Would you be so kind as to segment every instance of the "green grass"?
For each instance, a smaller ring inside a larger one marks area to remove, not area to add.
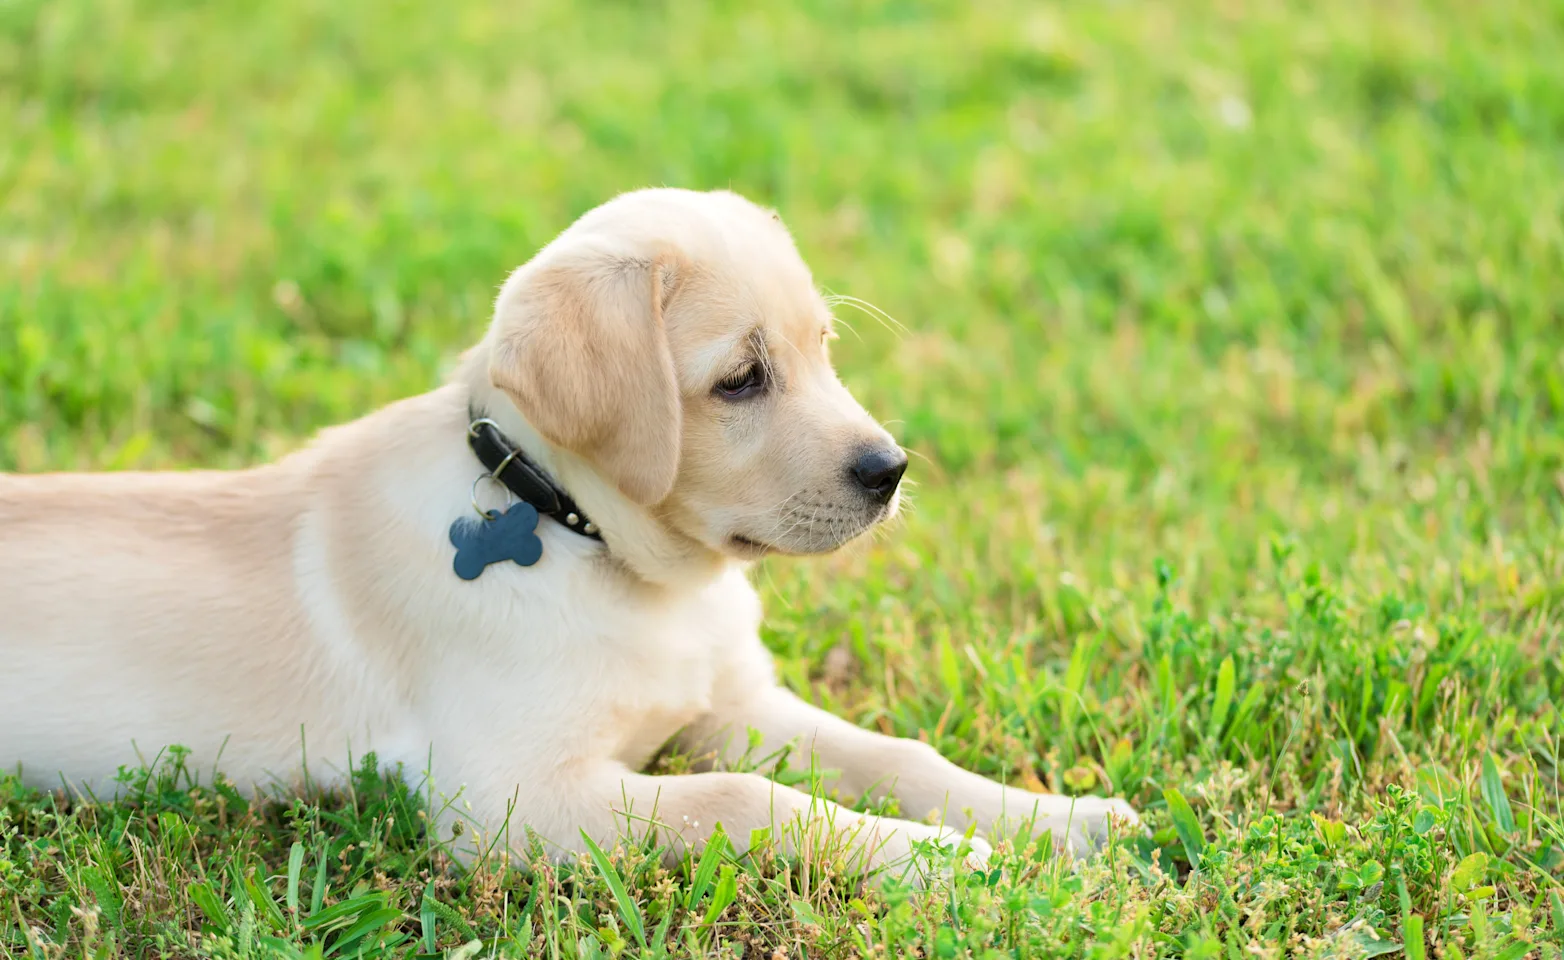
[[[193,788],[177,753],[155,771],[131,772],[121,802],[69,805],[0,777],[0,955],[22,957],[501,955],[987,956],[1558,956],[1564,940],[1564,831],[1559,790],[1564,598],[1564,9],[1556,0],[1191,3],[569,3],[0,1],[0,470],[119,469],[252,464],[297,446],[316,428],[427,388],[482,328],[497,283],[575,216],[618,191],[647,184],[734,188],[781,209],[823,286],[871,299],[908,325],[903,336],[859,316],[836,355],[847,384],[914,449],[915,509],[890,535],[822,562],[770,562],[756,573],[771,611],[766,633],[787,684],[869,727],[928,739],[967,767],[1065,791],[1116,791],[1144,809],[1155,837],[1070,873],[1026,844],[927,892],[867,891],[825,869],[733,857],[666,870],[634,844],[566,867],[453,874],[406,787],[367,768],[339,795],[254,807],[224,785]]]

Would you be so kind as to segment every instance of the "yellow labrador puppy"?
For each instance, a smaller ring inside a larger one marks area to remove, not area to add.
[[[971,821],[988,831],[1031,820],[1078,854],[1102,840],[1114,815],[1134,820],[1123,801],[1040,795],[1000,785],[950,764],[925,743],[870,733],[814,707],[779,686],[757,630],[762,611],[744,568],[768,552],[815,555],[838,547],[895,513],[906,455],[840,384],[827,358],[832,319],[779,217],[733,194],[660,189],[626,194],[585,215],[504,283],[490,329],[448,385],[323,432],[310,446],[274,464],[237,472],[0,476],[0,761],[41,786],[64,782],[113,793],[112,774],[143,750],[179,743],[244,786],[298,777],[303,737],[315,777],[368,750],[430,776],[485,841],[530,827],[563,856],[580,849],[582,832],[605,841],[654,819],[677,844],[699,845],[720,822],[740,847],[756,827],[799,838],[833,832],[875,866],[906,858],[917,841],[947,842]],[[648,776],[639,771],[671,737],[693,750],[736,756],[754,729],[768,754],[791,742],[812,753],[846,795],[894,790],[907,812],[944,811],[944,825],[864,816],[748,773]]]

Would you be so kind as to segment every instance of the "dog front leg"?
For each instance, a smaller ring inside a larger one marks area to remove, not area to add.
[[[813,855],[835,849],[841,851],[852,869],[896,871],[911,864],[915,845],[931,840],[936,846],[953,850],[961,838],[948,828],[861,814],[754,774],[714,772],[677,776],[654,776],[637,773],[615,762],[591,764],[536,781],[528,794],[506,803],[502,797],[473,797],[474,808],[508,807],[510,846],[522,846],[525,826],[542,838],[550,854],[560,860],[586,852],[585,835],[609,850],[622,838],[641,839],[654,830],[673,855],[702,848],[720,826],[734,849],[747,851],[755,831],[769,829],[784,856]],[[989,853],[986,843],[974,844],[973,858],[979,862]],[[484,830],[491,839],[501,817],[491,818]]]
[[[1133,809],[1122,800],[1040,794],[999,784],[952,764],[927,743],[870,732],[809,704],[783,688],[772,687],[743,698],[734,698],[691,726],[680,741],[695,752],[715,751],[730,763],[745,750],[748,728],[758,731],[763,739],[762,756],[792,744],[824,769],[836,771],[838,788],[848,795],[896,796],[905,815],[937,817],[961,830],[972,823],[989,834],[1006,835],[1027,824],[1053,832],[1056,844],[1079,857],[1104,843],[1115,819],[1139,823]]]

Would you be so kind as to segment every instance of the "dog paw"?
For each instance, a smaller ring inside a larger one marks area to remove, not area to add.
[[[1098,851],[1114,836],[1125,838],[1144,832],[1139,816],[1127,802],[1119,798],[1077,797],[1068,809],[1049,818],[1046,826],[1054,833],[1056,845],[1062,852],[1068,851],[1072,858],[1084,858]]]
[[[920,886],[935,877],[949,877],[958,861],[968,870],[978,870],[986,867],[993,852],[989,843],[978,837],[967,838],[953,828],[887,818],[871,818],[873,822],[868,831],[873,845],[871,863],[879,874],[899,877]]]
[[[1006,814],[992,818],[990,833],[996,836],[1014,837],[1018,834],[1038,836],[1045,831],[1052,834],[1055,850],[1076,859],[1088,857],[1106,845],[1110,837],[1126,838],[1144,831],[1140,819],[1133,808],[1122,799],[1086,796],[1075,798],[1056,795],[1026,794],[1007,798]]]

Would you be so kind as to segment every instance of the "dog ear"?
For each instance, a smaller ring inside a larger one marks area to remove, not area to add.
[[[544,262],[525,266],[502,289],[495,312],[495,341],[490,357],[490,377],[547,441],[591,460],[628,498],[648,506],[665,498],[675,482],[680,448],[681,400],[664,324],[664,309],[679,276],[674,256],[640,257],[578,246]]]

